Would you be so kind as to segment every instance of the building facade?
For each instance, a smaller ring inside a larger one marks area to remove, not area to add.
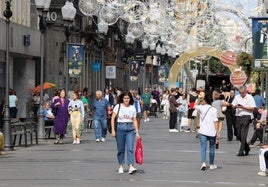
[[[116,27],[110,27],[107,34],[100,34],[97,29],[97,19],[93,17],[86,17],[81,14],[76,6],[78,2],[74,2],[77,9],[75,20],[67,31],[66,23],[62,20],[61,9],[66,0],[52,0],[49,12],[47,16],[44,50],[44,82],[51,82],[56,84],[56,88],[65,88],[70,91],[81,89],[88,87],[89,93],[93,96],[96,90],[102,90],[106,87],[112,88],[119,87],[125,90],[131,88],[137,89],[143,87],[143,68],[141,71],[141,75],[138,81],[131,82],[129,76],[129,57],[134,55],[134,50],[140,47],[135,43],[130,45],[126,45],[124,36],[119,33]],[[19,99],[19,106],[18,117],[23,118],[30,117],[31,109],[31,101],[32,91],[36,86],[40,84],[40,73],[41,69],[40,62],[41,49],[40,42],[40,38],[41,34],[38,28],[39,19],[34,0],[14,0],[11,4],[11,9],[13,13],[10,26],[10,64],[9,68],[10,76],[10,88],[14,89]],[[78,43],[84,45],[84,53],[85,57],[81,76],[73,76],[69,75],[67,53],[67,43]],[[6,37],[6,23],[3,14],[5,7],[5,1],[1,1],[0,5],[0,98],[3,100],[5,92],[5,67]],[[114,66],[116,71],[113,78],[107,79],[107,75],[106,66]],[[94,63],[100,63],[100,69],[94,69]],[[43,91],[52,96],[53,89]],[[70,34],[69,40],[65,37]]]

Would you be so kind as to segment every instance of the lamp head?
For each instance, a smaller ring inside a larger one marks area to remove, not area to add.
[[[3,13],[4,16],[8,21],[12,15],[11,6],[11,0],[6,0],[6,8]]]
[[[70,2],[67,0],[61,10],[63,18],[63,20],[67,21],[71,21],[71,23],[74,19],[76,14],[76,10],[72,2]]]

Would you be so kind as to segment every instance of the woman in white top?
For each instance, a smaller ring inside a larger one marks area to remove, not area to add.
[[[69,103],[68,108],[70,116],[70,120],[72,127],[73,144],[80,144],[81,128],[81,123],[83,123],[84,115],[85,114],[84,110],[84,106],[83,102],[79,99],[79,94],[78,92],[74,92],[73,94],[73,98]]]
[[[16,95],[15,96],[15,91],[13,89],[9,89],[9,107],[10,117],[12,118],[16,118],[17,116],[17,111],[18,111],[17,107],[18,103],[18,99]]]
[[[219,132],[218,129],[218,125],[217,120],[218,122],[217,113],[217,109],[211,106],[212,100],[206,94],[204,99],[205,103],[200,105],[199,100],[197,100],[195,104],[195,109],[197,109],[200,113],[200,122],[199,137],[201,145],[201,157],[202,161],[201,170],[206,170],[206,159],[207,141],[209,141],[209,155],[210,169],[216,169],[217,167],[214,163],[215,151],[215,147],[216,135],[217,137]]]
[[[127,160],[129,167],[129,174],[134,174],[137,170],[137,169],[133,167],[134,161],[134,145],[135,135],[136,133],[136,138],[139,138],[138,126],[136,116],[137,115],[135,107],[133,106],[134,102],[133,98],[130,92],[123,92],[119,97],[118,104],[114,107],[111,120],[112,134],[113,137],[116,137],[117,145],[117,157],[119,164],[119,168],[118,173],[122,174],[123,173],[124,173],[123,165],[125,161],[125,150],[126,148],[127,156]],[[115,130],[115,127],[115,123],[117,123],[117,126]],[[117,116],[117,122],[114,121]]]
[[[163,106],[163,119],[169,119],[170,114],[169,111],[169,99],[170,91],[167,89],[166,89],[162,97],[161,105]]]
[[[183,117],[186,117],[188,109],[187,97],[186,93],[183,93],[176,101],[177,103],[181,103],[180,104],[178,108],[177,121],[177,126],[180,127],[179,129],[182,129],[181,122]],[[177,127],[175,128],[178,129]]]

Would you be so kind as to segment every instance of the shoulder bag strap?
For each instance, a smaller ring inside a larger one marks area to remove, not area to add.
[[[119,108],[115,118],[117,118],[118,117],[121,105],[121,102],[119,105]]]
[[[202,119],[202,116],[201,118],[202,122],[205,118],[207,114],[210,109],[211,108],[213,107],[209,107],[209,108]]]

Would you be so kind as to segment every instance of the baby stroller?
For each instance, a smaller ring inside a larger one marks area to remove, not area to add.
[[[155,116],[153,117],[158,118],[157,111],[157,106],[158,108],[157,102],[152,102],[150,108],[149,116]]]

